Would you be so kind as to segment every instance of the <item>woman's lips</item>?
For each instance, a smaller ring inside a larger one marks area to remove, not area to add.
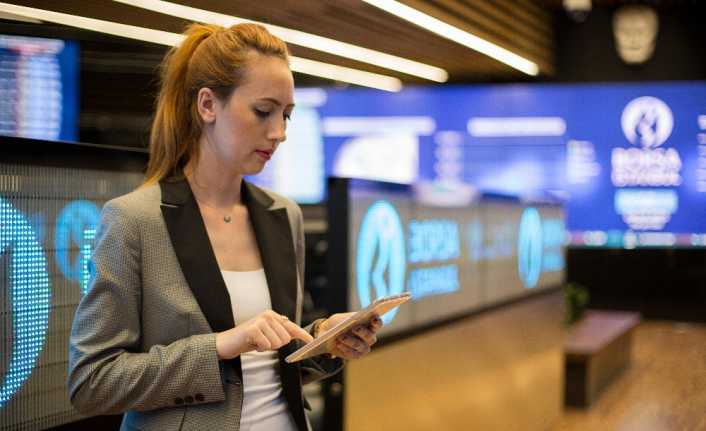
[[[256,150],[256,153],[261,156],[264,160],[268,160],[271,158],[272,152],[264,151],[260,150]]]

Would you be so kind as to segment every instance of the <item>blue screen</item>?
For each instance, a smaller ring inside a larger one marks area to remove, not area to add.
[[[667,246],[706,246],[706,88],[705,83],[593,86],[580,87],[568,108],[567,154],[569,227],[574,244],[630,247],[644,245]]]
[[[297,110],[304,108],[302,124],[309,134],[295,133],[295,141],[282,144],[296,147],[296,166],[289,162],[288,178],[305,177],[309,183],[303,190],[285,192],[297,200],[297,193],[307,193],[305,202],[316,202],[325,199],[325,176],[353,177],[401,183],[466,184],[482,192],[496,192],[532,198],[547,196],[566,200],[567,224],[574,245],[629,247],[638,246],[706,246],[706,82],[668,83],[653,84],[527,85],[493,85],[404,88],[399,94],[365,89],[346,90],[302,89],[296,92]],[[314,156],[315,149],[323,148],[324,158]],[[295,111],[292,126],[299,121]]]
[[[0,114],[0,135],[14,136],[47,140],[76,141],[78,136],[78,43],[74,41],[20,36],[0,35]]]

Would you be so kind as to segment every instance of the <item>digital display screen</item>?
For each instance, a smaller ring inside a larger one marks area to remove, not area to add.
[[[78,137],[78,43],[74,41],[21,36],[0,35],[0,135],[58,141],[76,141]]]
[[[581,110],[568,120],[567,152],[569,228],[572,233],[572,244],[579,245],[619,247],[660,246],[706,246],[706,84],[700,83],[675,84],[586,86],[581,89]]]
[[[75,310],[88,285],[89,275],[87,263],[90,257],[102,206],[108,200],[133,190],[144,180],[142,170],[146,157],[134,164],[121,152],[82,148],[77,152],[73,144],[24,140],[18,143],[6,142],[16,138],[2,138],[3,152],[12,156],[0,164],[0,304],[1,339],[0,350],[0,423],[2,429],[44,429],[81,419],[70,403],[66,386],[69,336]],[[119,167],[107,169],[100,166],[107,160]],[[48,156],[33,162],[34,153]]]
[[[573,245],[627,248],[645,246],[706,246],[706,83],[696,82],[654,84],[528,85],[493,85],[404,88],[399,94],[366,89],[339,90],[303,89],[296,91],[297,109],[304,108],[300,127],[295,111],[291,128],[305,128],[307,133],[295,133],[295,141],[282,143],[282,151],[289,145],[297,148],[272,168],[289,174],[288,186],[301,183],[302,189],[285,193],[295,197],[307,190],[306,203],[324,200],[326,176],[352,177],[405,184],[467,185],[478,191],[516,195],[525,198],[558,198],[566,201],[567,223]],[[324,159],[313,148],[324,148]]]
[[[564,279],[566,239],[562,206],[554,204],[529,205],[508,197],[482,196],[472,205],[457,207],[430,206],[420,203],[411,187],[369,181],[341,180],[346,186],[338,186],[330,192],[347,194],[348,215],[331,213],[338,220],[348,220],[348,246],[344,257],[338,257],[335,253],[329,256],[330,265],[338,268],[345,263],[348,269],[347,294],[348,310],[360,309],[379,297],[409,292],[413,296],[409,302],[384,316],[385,327],[381,335],[388,335],[412,329],[560,285]],[[337,250],[341,238],[330,236],[330,249]]]

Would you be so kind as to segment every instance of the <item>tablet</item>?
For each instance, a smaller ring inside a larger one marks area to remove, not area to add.
[[[412,295],[408,292],[405,293],[379,298],[363,309],[357,312],[320,335],[311,342],[303,346],[285,358],[287,363],[292,363],[328,352],[329,345],[333,343],[338,336],[346,332],[357,325],[368,325],[375,314],[381,316],[389,311],[409,300]]]

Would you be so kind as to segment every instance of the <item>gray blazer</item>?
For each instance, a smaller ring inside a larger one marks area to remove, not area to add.
[[[125,413],[121,430],[238,430],[243,396],[241,360],[219,361],[215,349],[215,333],[232,328],[234,324],[230,300],[197,205],[187,181],[179,180],[146,187],[107,202],[103,209],[92,259],[89,263],[92,276],[89,289],[77,308],[70,339],[68,388],[71,401],[76,409],[88,415]],[[273,309],[300,324],[304,273],[304,238],[301,209],[292,201],[243,181],[242,198],[248,209],[265,270]],[[301,384],[329,376],[341,369],[342,361],[320,357],[291,365],[282,359],[296,348],[294,341],[279,350],[283,391],[291,413],[300,431],[308,430]]]

